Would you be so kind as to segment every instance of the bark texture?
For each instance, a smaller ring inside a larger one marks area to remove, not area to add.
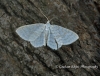
[[[0,0],[0,76],[100,76],[100,0]],[[46,23],[46,19],[40,12],[38,8],[40,8],[49,19],[50,19],[54,17],[56,18],[51,21],[51,24],[56,24],[74,31],[78,34],[80,38],[76,42],[72,44],[67,46],[63,46],[57,51],[55,51],[47,47],[34,48],[29,42],[25,41],[18,36],[15,31],[18,27],[28,24],[41,23]]]

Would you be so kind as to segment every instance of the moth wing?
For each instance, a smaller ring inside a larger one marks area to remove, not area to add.
[[[46,44],[46,39],[45,34],[45,30],[42,32],[41,33],[38,37],[38,38],[33,41],[30,41],[30,43],[35,47],[39,47],[47,45]]]
[[[56,50],[57,50],[57,44],[55,39],[53,35],[50,31],[50,29],[48,33],[47,46],[48,46],[53,49]]]
[[[32,24],[19,27],[16,31],[19,36],[23,39],[29,41],[34,41],[41,33],[44,29],[45,27],[45,25],[41,23],[36,23],[38,24]]]
[[[57,25],[51,25],[51,27],[50,28],[52,33],[56,40],[58,44],[63,45],[68,45],[76,41],[79,37],[76,33],[70,30]]]

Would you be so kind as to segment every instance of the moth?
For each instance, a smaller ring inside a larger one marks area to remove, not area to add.
[[[37,47],[47,46],[45,45],[49,46],[51,49],[55,50],[59,49],[62,45],[68,45],[76,41],[79,37],[76,33],[70,30],[65,28],[58,25],[52,25],[50,24],[50,20],[46,17],[48,20],[46,24],[42,23],[31,24],[19,27],[16,31],[19,36],[23,39],[30,42],[32,45],[32,46]]]

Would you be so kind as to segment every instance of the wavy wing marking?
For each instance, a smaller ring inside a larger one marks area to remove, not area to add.
[[[48,33],[47,46],[48,46],[53,49],[57,50],[57,44],[55,39],[53,35],[50,31],[50,29]]]
[[[39,37],[38,35],[38,38],[33,41],[30,41],[30,42],[34,47],[38,47],[45,46],[46,45],[46,41],[45,30],[42,32],[41,33]]]
[[[57,25],[51,25],[51,27],[50,28],[52,33],[56,40],[58,44],[63,45],[68,45],[74,42],[79,38],[77,34],[74,32],[70,30]]]

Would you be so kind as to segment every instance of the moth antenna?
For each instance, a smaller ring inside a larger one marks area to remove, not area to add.
[[[57,17],[54,17],[49,20],[50,21],[52,20]]]
[[[45,15],[44,15],[43,11],[39,8],[38,8],[44,17],[49,21],[48,17]]]

